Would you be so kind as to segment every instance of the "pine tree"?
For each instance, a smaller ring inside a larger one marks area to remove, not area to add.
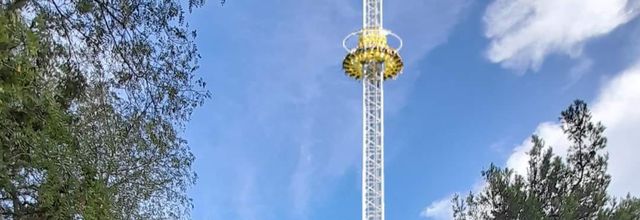
[[[605,150],[607,141],[603,134],[605,127],[600,123],[594,123],[586,103],[580,100],[576,101],[561,113],[560,120],[563,132],[571,143],[567,155],[563,158],[555,155],[551,147],[547,147],[540,137],[533,135],[531,139],[533,146],[529,152],[528,170],[526,176],[521,175],[508,168],[500,168],[493,164],[481,174],[486,182],[486,187],[476,194],[470,192],[468,196],[464,199],[457,195],[453,200],[454,219],[460,220],[467,219],[640,219],[640,199],[628,196],[619,201],[606,194],[611,177],[607,173],[607,167],[608,155]]]

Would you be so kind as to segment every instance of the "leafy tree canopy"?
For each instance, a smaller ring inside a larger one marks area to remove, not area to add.
[[[194,8],[202,6],[204,0],[190,0],[186,3],[170,0],[160,1],[144,0],[0,0],[0,219],[172,219],[187,218],[192,204],[185,191],[196,180],[191,165],[194,159],[185,140],[180,137],[180,132],[194,109],[210,96],[203,81],[195,76],[199,57],[194,41],[196,32],[189,29],[184,16]]]

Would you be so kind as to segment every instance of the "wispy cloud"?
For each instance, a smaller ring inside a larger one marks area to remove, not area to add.
[[[322,202],[323,195],[332,193],[332,183],[360,166],[361,138],[361,84],[344,76],[340,66],[345,53],[340,44],[345,35],[361,27],[361,2],[340,0],[320,1],[283,0],[276,3],[254,5],[241,1],[225,4],[226,10],[238,10],[221,16],[220,20],[214,19],[202,28],[215,28],[215,32],[199,35],[200,39],[216,39],[227,44],[224,48],[234,48],[219,54],[225,61],[212,60],[204,66],[226,74],[207,77],[214,90],[213,106],[208,106],[206,121],[194,121],[196,127],[213,124],[215,129],[199,136],[208,140],[195,140],[196,144],[212,148],[198,152],[197,166],[200,173],[206,172],[208,176],[197,184],[212,184],[211,189],[218,196],[216,204],[224,204],[222,208],[229,208],[238,212],[221,215],[229,219],[280,219],[284,216],[294,219],[306,219],[316,203]],[[386,1],[386,27],[403,36],[408,49],[402,51],[410,78],[419,76],[413,70],[413,65],[438,44],[445,42],[468,0],[455,0],[447,4],[441,4],[435,0],[428,0],[412,4],[404,4],[400,1]],[[386,91],[391,114],[401,108],[411,86],[403,86]],[[205,213],[215,209],[195,207]],[[410,80],[403,79],[402,85],[410,85]]]
[[[257,185],[254,174],[252,168],[246,168],[239,171],[242,173],[236,178],[240,178],[236,181],[242,184],[236,186],[236,190],[237,194],[233,198],[232,204],[235,208],[235,212],[241,219],[248,220],[259,220],[259,207],[254,197],[257,193]]]
[[[504,67],[514,69],[520,73],[524,73],[530,69],[536,71],[543,62],[546,56],[554,53],[568,55],[573,58],[580,56],[584,45],[590,39],[607,34],[621,25],[626,23],[637,16],[640,5],[639,1],[633,0],[543,0],[534,1],[530,0],[495,0],[487,9],[484,18],[486,26],[486,37],[492,41],[486,55],[491,62],[499,63]]]
[[[569,82],[562,89],[566,91],[574,85],[581,79],[590,71],[593,66],[593,60],[587,57],[582,57],[581,59],[580,57],[578,63],[569,70]]]

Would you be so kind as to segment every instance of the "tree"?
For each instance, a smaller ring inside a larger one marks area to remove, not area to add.
[[[182,3],[172,0],[161,1],[145,0],[2,0],[0,6],[0,151],[0,216],[10,219],[175,219],[187,217],[192,204],[185,190],[195,182],[195,173],[190,169],[194,158],[180,132],[194,109],[210,96],[203,81],[195,76],[199,57],[194,41],[196,33],[189,28],[185,20],[185,10]],[[186,5],[189,11],[203,4],[203,0],[190,0]]]
[[[564,158],[554,155],[552,148],[545,145],[544,140],[534,134],[532,138],[533,147],[529,152],[530,159],[526,176],[521,175],[508,168],[499,168],[493,164],[481,174],[487,183],[483,190],[476,194],[470,192],[466,199],[456,195],[453,200],[454,219],[612,219],[640,219],[640,200],[629,196],[618,201],[607,194],[606,190],[611,178],[607,173],[607,165],[608,155],[605,150],[607,141],[603,134],[605,127],[600,123],[594,123],[590,112],[585,102],[577,100],[561,113],[560,120],[563,132],[571,143],[567,154]]]

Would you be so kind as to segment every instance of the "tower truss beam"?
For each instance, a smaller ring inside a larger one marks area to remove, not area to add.
[[[368,29],[383,29],[383,0],[363,0],[363,29],[367,30]]]
[[[362,80],[363,92],[363,152],[362,195],[362,220],[384,220],[385,213],[384,204],[384,106],[383,99],[384,63],[380,62],[370,62],[363,64],[364,76]]]

